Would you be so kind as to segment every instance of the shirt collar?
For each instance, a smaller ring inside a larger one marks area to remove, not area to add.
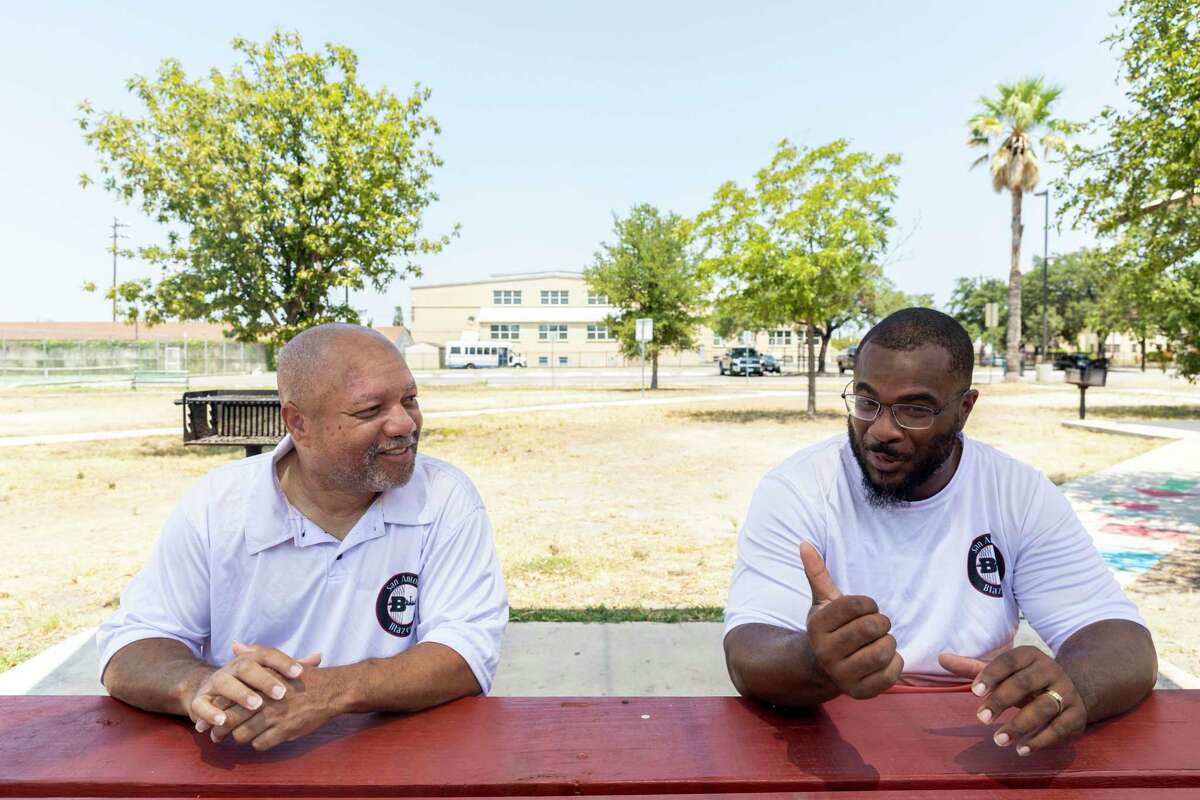
[[[247,499],[245,529],[247,550],[252,555],[289,540],[295,540],[297,527],[303,523],[288,501],[278,480],[276,466],[280,459],[295,447],[289,434],[285,436],[272,452],[269,459],[263,459],[262,466],[252,481]],[[424,458],[418,453],[412,477],[408,483],[385,492],[376,503],[386,524],[411,525],[427,524],[433,520],[427,507],[429,482]]]

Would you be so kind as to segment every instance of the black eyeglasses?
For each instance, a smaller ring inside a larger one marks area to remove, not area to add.
[[[969,387],[939,409],[916,404],[893,404],[889,406],[894,420],[899,427],[911,430],[923,430],[931,427],[936,417],[943,413],[946,409],[964,396],[970,390]],[[877,419],[885,405],[874,399],[866,396],[848,393],[844,391],[841,396],[845,402],[847,410],[854,418],[864,421],[871,422]],[[851,384],[845,388],[849,389]]]

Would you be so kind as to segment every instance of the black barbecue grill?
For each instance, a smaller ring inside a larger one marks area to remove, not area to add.
[[[185,445],[244,446],[247,456],[259,455],[265,447],[274,447],[286,433],[280,413],[280,403],[277,390],[203,390],[186,392],[175,403],[183,407],[183,440]]]

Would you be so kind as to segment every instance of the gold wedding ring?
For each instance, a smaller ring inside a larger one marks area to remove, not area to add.
[[[1044,695],[1048,696],[1055,701],[1057,708],[1056,715],[1061,714],[1064,708],[1064,698],[1055,690],[1048,688],[1043,691]]]

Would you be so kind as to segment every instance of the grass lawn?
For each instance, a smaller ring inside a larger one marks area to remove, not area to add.
[[[701,395],[730,392],[710,387],[670,392],[685,403],[657,406],[624,406],[428,420],[421,451],[449,460],[471,474],[488,504],[516,620],[717,619],[724,603],[737,533],[753,490],[764,473],[799,448],[845,430],[845,413],[833,407],[841,401],[821,395],[822,413],[813,421],[803,416],[801,397],[701,401]],[[175,437],[0,449],[0,540],[7,555],[0,572],[0,670],[19,662],[75,631],[98,623],[114,609],[122,589],[146,558],[160,526],[186,486],[211,468],[241,455],[240,449],[184,448]],[[983,395],[967,427],[968,434],[1007,450],[1061,482],[1130,458],[1156,445],[1146,440],[1061,428],[1064,410],[1031,404],[1028,392],[982,387]],[[14,416],[43,425],[70,417],[75,430],[92,430],[99,409],[106,409],[113,429],[175,424],[174,393],[58,390],[0,396],[0,430],[9,435],[51,431],[18,429]],[[635,398],[637,393],[614,389],[437,387],[423,388],[422,403],[427,411]],[[63,410],[65,403],[84,409],[82,422]]]

